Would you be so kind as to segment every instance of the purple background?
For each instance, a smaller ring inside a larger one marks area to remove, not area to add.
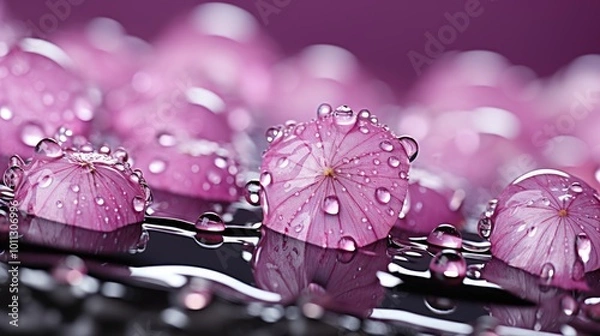
[[[310,44],[327,43],[339,45],[352,51],[373,73],[396,87],[400,93],[418,77],[407,56],[409,49],[423,53],[426,40],[424,34],[428,31],[435,35],[442,26],[449,23],[443,14],[463,11],[467,0],[455,1],[437,1],[307,0],[263,0],[263,2],[284,4],[278,13],[270,15],[264,28],[276,41],[286,54],[291,54]],[[454,42],[449,44],[445,50],[487,49],[501,53],[514,63],[529,66],[541,76],[547,76],[580,55],[600,52],[600,1],[526,1],[481,0],[482,15],[472,18],[466,30],[458,34]],[[108,16],[122,23],[131,34],[146,38],[152,38],[171,20],[196,5],[206,1],[190,0],[164,1],[148,0],[110,1],[70,0],[83,3],[72,7],[72,14],[60,24],[60,28],[83,22],[95,16]],[[50,11],[44,1],[9,1],[8,6],[16,18],[25,21],[30,20],[37,24],[42,16]],[[256,4],[259,0],[233,1],[224,1],[236,4],[246,9],[262,22]],[[48,0],[52,2],[69,0]]]

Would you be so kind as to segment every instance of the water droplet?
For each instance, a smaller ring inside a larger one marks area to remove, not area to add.
[[[272,176],[268,171],[267,173],[266,171],[262,173],[260,177],[260,184],[264,187],[265,187],[269,186],[272,182]]]
[[[104,144],[98,149],[99,154],[100,153],[106,155],[110,155],[111,153],[111,149],[108,145]]]
[[[386,188],[380,187],[375,190],[375,196],[377,201],[382,204],[387,204],[390,202],[391,198],[391,194]]]
[[[300,233],[303,229],[304,227],[302,223],[298,223],[300,224],[295,225],[294,230],[296,233]]]
[[[433,277],[438,280],[451,284],[459,284],[466,275],[466,271],[467,267],[466,262],[462,255],[458,252],[454,250],[442,250],[436,254],[430,263],[429,268]]]
[[[352,109],[346,105],[343,105],[339,107],[334,111],[335,122],[337,125],[344,126],[348,126],[356,124],[357,118]]]
[[[133,198],[132,203],[134,211],[139,212],[140,212],[144,211],[146,204],[145,199],[141,197],[137,196]]]
[[[148,168],[150,172],[155,174],[159,174],[165,171],[167,166],[167,164],[164,160],[158,159],[154,159],[156,160],[151,161],[148,167]]]
[[[528,228],[526,232],[526,234],[530,237],[536,236],[535,235],[537,231],[537,227],[533,226],[533,227]]]
[[[589,261],[592,248],[591,240],[589,238],[586,233],[581,233],[576,236],[576,244],[575,244],[577,255],[581,260],[584,264],[588,262]]]
[[[18,187],[23,180],[25,174],[23,169],[21,167],[17,166],[12,166],[5,171],[3,178],[4,184],[8,187],[14,190]]]
[[[277,162],[278,167],[281,168],[286,168],[289,164],[289,159],[286,157],[280,157]]]
[[[387,152],[391,152],[394,148],[394,147],[391,142],[387,140],[383,140],[380,144],[380,148],[383,150]]]
[[[41,188],[45,188],[49,187],[52,183],[53,181],[52,172],[48,170],[46,171],[45,171],[38,181],[38,186]]]
[[[224,169],[227,167],[227,162],[225,158],[221,157],[216,157],[214,161],[214,165],[219,168]]]
[[[12,119],[13,117],[13,113],[8,107],[4,106],[0,107],[0,118],[6,121],[8,121]]]
[[[114,151],[113,155],[119,162],[123,163],[127,162],[129,158],[129,154],[128,153],[125,149],[122,148],[118,148]]]
[[[332,113],[333,110],[331,105],[330,105],[326,103],[323,103],[319,105],[317,109],[317,117],[323,117],[328,115]]]
[[[489,239],[490,236],[493,229],[493,222],[491,218],[486,217],[479,219],[478,226],[478,232],[481,237],[485,239]]]
[[[304,132],[306,128],[305,126],[301,124],[302,125],[298,125],[295,129],[294,133],[299,136],[300,135]]]
[[[401,162],[400,161],[397,157],[393,156],[390,156],[388,159],[388,163],[390,167],[395,168],[399,167]]]
[[[576,193],[581,193],[583,192],[583,188],[579,182],[574,182],[570,185],[569,189],[571,192]]]
[[[31,122],[27,122],[29,123],[24,124],[21,130],[21,139],[24,144],[33,147],[37,145],[45,136],[44,130],[39,124]]]
[[[9,162],[9,167],[21,167],[21,168],[25,166],[25,164],[21,157],[17,155],[14,155],[10,157]]]
[[[159,133],[157,136],[157,140],[160,145],[164,147],[171,147],[177,144],[177,140],[175,136],[169,133],[163,132],[164,133]]]
[[[255,180],[250,180],[245,186],[245,191],[244,195],[247,202],[252,205],[256,206],[260,205],[260,195],[259,195],[261,188],[259,181]]]
[[[339,201],[337,197],[332,195],[333,196],[328,196],[324,198],[323,203],[323,211],[328,214],[331,215],[338,215],[340,210],[340,205]]]
[[[428,235],[427,240],[428,243],[434,245],[446,248],[458,249],[462,248],[462,237],[460,233],[453,225],[449,224],[440,224]]]
[[[360,119],[366,119],[370,118],[371,114],[369,110],[367,109],[363,109],[359,111],[359,115],[358,113]]]
[[[419,148],[418,144],[414,138],[407,136],[403,136],[398,138],[399,141],[402,145],[405,150],[405,151],[408,156],[410,162],[413,162],[417,157],[419,152]]]
[[[555,269],[552,263],[546,263],[544,265],[543,263],[540,273],[540,279],[541,283],[545,285],[550,284],[550,283],[554,277],[555,273]]]
[[[476,280],[481,278],[481,269],[483,268],[483,264],[472,264],[467,267],[466,275],[468,278]]]
[[[103,198],[99,196],[97,197],[95,197],[95,202],[96,204],[102,206],[100,205],[104,205],[105,202]]]
[[[75,184],[74,184],[70,186],[71,191],[76,192],[76,193],[80,191],[80,189],[79,185]]]
[[[38,142],[36,146],[34,151],[34,155],[39,159],[55,159],[61,157],[63,153],[61,146],[54,139],[48,138],[44,138]]]
[[[226,228],[223,219],[217,214],[213,212],[206,212],[199,216],[195,224],[195,227],[200,230],[206,231],[217,232],[223,232]]]
[[[561,308],[564,314],[568,316],[572,316],[576,314],[577,314],[579,307],[577,301],[571,296],[567,294],[566,294],[561,298],[560,305],[561,303]]]
[[[585,267],[583,262],[580,258],[576,258],[572,268],[572,279],[576,281],[580,281],[584,278],[585,274]]]
[[[484,214],[485,217],[490,218],[493,216],[497,207],[498,201],[497,199],[491,199],[486,206],[486,208]]]
[[[439,315],[445,315],[453,313],[457,308],[456,302],[450,299],[441,297],[429,296],[424,299],[425,306],[432,312]]]
[[[265,135],[266,141],[269,143],[271,143],[276,139],[281,136],[282,132],[280,127],[271,127],[266,130]]]
[[[63,202],[59,200],[57,200],[55,204],[56,204],[56,205],[59,209],[63,208]]]
[[[348,236],[344,236],[339,240],[338,244],[338,248],[342,250],[352,252],[356,250],[357,249],[357,245],[355,241],[352,237]]]

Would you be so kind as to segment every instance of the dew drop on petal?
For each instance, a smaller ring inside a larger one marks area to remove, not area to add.
[[[38,186],[41,188],[45,188],[49,187],[52,184],[53,180],[52,173],[53,172],[49,171],[43,174],[38,181]]]
[[[277,162],[278,167],[284,169],[282,168],[286,168],[289,164],[289,159],[286,157],[282,157],[278,159]]]
[[[99,196],[95,198],[95,202],[96,204],[101,206],[105,204],[105,202],[103,198]]]
[[[74,184],[70,186],[71,191],[75,192],[76,193],[80,191],[80,189],[79,185],[75,184]]]
[[[342,250],[352,252],[356,250],[357,249],[357,245],[355,241],[352,237],[348,236],[345,236],[341,237],[338,243],[338,248]]]
[[[576,241],[575,245],[578,258],[582,259],[581,260],[584,264],[588,262],[589,261],[592,248],[592,244],[591,241],[588,236],[584,233],[581,233],[576,236]]]
[[[195,224],[195,227],[200,230],[206,231],[217,232],[221,232],[225,231],[225,225],[223,219],[217,214],[213,212],[205,212],[199,216]]]
[[[479,235],[483,238],[485,239],[489,239],[490,238],[493,227],[493,222],[491,218],[485,217],[480,219],[477,226]]]
[[[280,137],[282,132],[281,131],[280,127],[270,127],[266,130],[265,135],[266,140],[268,143],[272,143],[276,138]]]
[[[125,149],[121,148],[119,148],[114,151],[113,155],[119,162],[123,163],[127,162],[129,158],[129,154],[128,153]]]
[[[360,119],[369,119],[371,115],[370,111],[367,109],[363,109],[359,111],[358,115]]]
[[[417,157],[419,152],[419,148],[418,144],[414,138],[407,136],[403,136],[398,138],[398,140],[402,145],[408,157],[410,162],[413,162]]]
[[[23,180],[25,174],[23,168],[22,168],[18,166],[12,166],[5,171],[3,178],[4,184],[10,188],[15,189]]]
[[[393,156],[390,156],[388,159],[388,163],[390,167],[395,168],[399,167],[401,162],[400,161],[397,157]]]
[[[7,121],[11,120],[13,117],[13,113],[8,107],[4,106],[3,106],[1,107],[0,108],[0,119]]]
[[[543,285],[544,284],[549,284],[552,280],[554,278],[555,272],[555,267],[550,263],[545,263],[544,265],[543,263],[540,273],[540,279]]]
[[[319,105],[317,109],[317,117],[323,117],[328,115],[332,113],[333,111],[333,110],[332,106],[326,103],[323,103]]]
[[[338,215],[340,210],[340,203],[337,197],[332,195],[333,196],[328,196],[324,198],[323,203],[323,211],[328,214],[331,215]]]
[[[167,163],[163,160],[159,159],[155,159],[149,163],[148,168],[149,171],[154,174],[159,174],[165,171],[167,167]]]
[[[436,254],[430,263],[429,268],[433,277],[438,280],[451,284],[459,284],[466,275],[467,266],[465,260],[461,254],[454,250],[442,250]]]
[[[572,192],[578,194],[583,192],[583,188],[579,182],[574,182],[570,185],[569,190]]]
[[[38,123],[28,122],[22,126],[21,131],[21,139],[24,144],[32,147],[36,146],[37,143],[44,138],[45,134],[43,129]]]
[[[391,142],[387,140],[383,140],[379,145],[381,149],[387,152],[391,152],[394,148],[394,147]]]
[[[244,189],[245,190],[244,194],[246,201],[250,204],[254,206],[259,206],[260,204],[260,194],[261,186],[259,181],[255,180],[250,180],[252,181],[247,182]]]
[[[427,238],[427,242],[430,244],[442,247],[454,249],[458,249],[462,248],[462,237],[460,233],[453,225],[449,224],[441,224],[431,231]]]
[[[260,177],[260,184],[264,187],[268,186],[271,184],[272,180],[272,176],[268,171],[267,173],[266,171],[262,173]]]
[[[382,204],[387,204],[390,202],[391,198],[391,193],[387,189],[383,187],[380,187],[375,190],[375,197],[378,202]]]
[[[166,132],[162,132],[157,135],[157,140],[160,145],[164,147],[171,147],[175,145],[176,145],[177,141],[175,137],[171,134]]]
[[[61,209],[62,207],[63,209],[63,205],[64,205],[62,201],[58,200],[57,200],[55,204],[56,204],[57,208]]]
[[[53,139],[49,138],[45,138],[40,140],[35,147],[34,154],[36,158],[41,159],[55,159],[61,157],[63,153],[61,146]]]
[[[132,204],[134,211],[139,212],[140,212],[144,211],[146,203],[145,199],[137,196],[133,198],[132,203]]]
[[[570,295],[566,294],[560,300],[561,309],[564,314],[568,316],[572,316],[577,313],[579,309],[577,301]]]

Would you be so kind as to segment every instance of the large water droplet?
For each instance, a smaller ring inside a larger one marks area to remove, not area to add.
[[[352,237],[348,236],[344,236],[339,240],[338,245],[338,249],[351,252],[355,251],[357,249],[357,245],[355,241]]]
[[[322,207],[324,212],[330,215],[338,215],[340,210],[340,203],[337,197],[332,195],[324,198]]]
[[[323,103],[319,105],[317,109],[317,117],[323,117],[328,115],[332,113],[333,110],[331,105],[330,105],[326,103]]]
[[[343,126],[347,126],[354,125],[358,119],[351,108],[345,105],[342,105],[336,109],[334,113],[335,119],[335,123],[338,125]]]
[[[23,168],[25,165],[24,161],[23,160],[20,156],[16,155],[14,155],[10,157],[9,162],[9,167],[19,167]]]
[[[581,260],[584,264],[588,262],[589,261],[592,248],[591,240],[589,238],[586,233],[579,233],[576,238],[576,242],[575,246],[578,258],[582,259]]]
[[[418,144],[414,138],[407,136],[403,136],[398,138],[398,140],[402,145],[408,157],[410,162],[413,162],[417,157],[419,152],[419,148]]]
[[[266,171],[262,173],[260,177],[260,184],[264,187],[265,187],[269,186],[272,182],[272,175],[268,172]]]
[[[466,271],[467,267],[466,262],[462,255],[458,252],[454,250],[442,250],[436,254],[434,258],[430,261],[429,269],[434,278],[449,284],[459,284],[466,275]]]
[[[4,184],[13,190],[17,188],[23,180],[25,174],[23,169],[21,167],[17,166],[12,166],[5,171],[3,178]]]
[[[215,232],[223,232],[226,228],[223,219],[217,214],[213,212],[206,212],[199,216],[194,226],[199,230]]]
[[[261,186],[258,180],[252,180],[248,182],[247,182],[244,189],[245,191],[244,195],[247,202],[252,205],[256,206],[260,205],[260,196]]]
[[[37,144],[34,151],[34,155],[39,159],[43,160],[50,159],[55,159],[63,156],[63,152],[61,146],[53,139],[49,138],[45,138],[40,141]]]
[[[434,245],[447,248],[458,249],[462,248],[462,237],[460,233],[453,225],[449,224],[440,224],[428,235],[427,240],[428,243]]]
[[[282,132],[281,131],[281,127],[270,127],[266,130],[265,135],[266,141],[269,143],[271,143],[276,139],[281,136]]]
[[[45,137],[44,129],[38,124],[33,122],[29,122],[24,124],[21,130],[21,139],[24,144],[33,147],[37,145],[37,143]]]
[[[122,163],[126,163],[129,159],[129,155],[127,151],[125,149],[121,148],[117,148],[114,152],[113,155],[118,161]]]
[[[578,182],[574,182],[570,185],[569,189],[571,192],[576,193],[581,193],[583,192],[583,188],[581,184]]]
[[[450,314],[456,311],[457,306],[456,302],[450,299],[441,297],[429,296],[424,299],[425,306],[432,312],[439,315],[445,315]]]
[[[145,199],[137,196],[133,198],[132,203],[132,204],[134,211],[139,212],[140,212],[144,211],[146,204],[146,203]]]
[[[576,258],[571,271],[572,279],[576,281],[580,281],[584,278],[585,274],[585,267],[583,262],[580,258]]]
[[[150,172],[155,174],[159,174],[165,171],[167,166],[167,162],[161,159],[156,159],[149,163],[149,165],[148,168]]]
[[[391,193],[387,189],[383,187],[380,187],[375,190],[375,197],[378,202],[382,204],[387,204],[390,202],[391,198]]]
[[[383,140],[379,145],[381,149],[387,152],[391,152],[394,148],[394,147],[391,142],[387,140]]]
[[[481,237],[485,239],[489,239],[490,236],[493,229],[493,222],[491,218],[485,217],[479,220],[477,228],[478,228],[478,232]]]

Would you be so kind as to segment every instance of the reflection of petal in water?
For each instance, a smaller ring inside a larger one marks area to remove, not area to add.
[[[139,244],[143,243],[143,230],[141,224],[131,224],[110,232],[102,232],[89,230],[48,220],[42,218],[29,216],[19,218],[19,232],[21,236],[20,241],[27,243],[46,247],[50,247],[73,252],[80,252],[94,254],[113,254],[127,252],[138,247]],[[6,219],[2,218],[0,221],[1,226]]]
[[[331,249],[325,249],[289,237],[270,230],[265,230],[254,254],[252,262],[255,280],[259,287],[281,294],[283,303],[290,304],[303,297],[334,311],[349,313],[359,316],[364,316],[383,299],[384,289],[380,285],[376,275],[377,271],[384,270],[389,260],[385,253],[387,244],[385,239],[358,250],[353,253]]]

